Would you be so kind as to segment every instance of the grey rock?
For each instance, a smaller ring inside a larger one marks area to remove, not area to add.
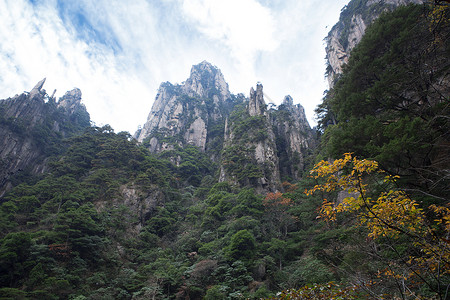
[[[148,187],[144,190],[136,186],[132,182],[128,185],[123,185],[119,187],[119,195],[113,199],[105,200],[98,200],[94,202],[97,210],[102,211],[106,210],[107,208],[125,206],[129,211],[129,215],[123,217],[127,217],[125,236],[129,238],[134,237],[140,233],[145,223],[156,211],[157,207],[163,205],[165,200],[164,193],[155,185]]]
[[[304,108],[299,104],[293,104],[293,100],[291,96],[286,96],[278,110],[279,116],[274,118],[273,119],[273,126],[276,130],[277,141],[281,144],[277,145],[279,155],[283,157],[280,161],[280,175],[291,178],[291,179],[298,180],[302,177],[305,166],[304,158],[309,150],[313,149],[316,145],[314,134],[307,120]]]
[[[248,133],[250,136],[245,139],[234,133],[236,124],[226,122],[224,140],[224,147],[225,151],[234,145],[241,145],[249,151],[242,153],[250,163],[257,167],[261,176],[260,178],[243,180],[239,180],[235,175],[227,171],[226,163],[222,161],[219,172],[219,181],[223,182],[226,181],[242,186],[252,186],[257,193],[263,194],[269,192],[274,192],[281,189],[281,185],[279,169],[279,163],[277,155],[277,150],[275,142],[275,136],[272,130],[272,126],[269,114],[264,100],[262,84],[257,84],[256,91],[251,87],[247,112],[250,117],[262,117],[265,135],[264,139],[255,138],[255,128],[248,128]]]
[[[80,102],[81,98],[81,92],[77,89],[67,93],[57,105],[48,96],[42,88],[45,81],[43,78],[29,93],[24,93],[8,99],[0,100],[0,117],[3,121],[0,125],[0,164],[0,197],[9,189],[12,187],[10,179],[20,173],[26,171],[32,174],[37,175],[44,173],[47,169],[47,155],[42,140],[45,137],[33,135],[33,129],[43,127],[44,129],[47,123],[52,124],[52,129],[54,133],[64,136],[69,133],[60,129],[66,128],[62,123],[72,122],[72,115],[76,109],[82,109],[85,114],[89,116],[84,107]],[[53,115],[58,115],[59,119],[51,120]],[[58,112],[58,106],[62,107],[63,114]]]
[[[326,74],[330,88],[332,88],[338,75],[342,73],[342,68],[344,64],[348,63],[348,59],[352,50],[361,40],[368,25],[369,25],[380,16],[381,12],[392,10],[401,5],[414,4],[420,4],[424,2],[421,0],[369,0],[366,2],[366,6],[367,13],[363,15],[359,13],[348,14],[350,15],[349,19],[345,20],[341,18],[339,22],[333,27],[326,38],[327,45],[326,48],[326,58],[329,66],[327,69]],[[374,5],[383,5],[384,9],[374,12],[370,9]],[[344,31],[347,22],[348,31]],[[343,39],[346,43],[342,43]]]
[[[211,124],[224,123],[225,117],[223,113],[227,106],[231,96],[226,82],[220,70],[216,67],[205,61],[199,64],[192,67],[190,77],[181,85],[173,85],[168,82],[161,84],[146,122],[134,135],[138,142],[142,142],[148,139],[148,147],[151,152],[158,153],[173,148],[173,145],[165,145],[163,139],[170,137],[177,137],[176,144],[183,145],[193,145],[198,147],[202,151],[207,151],[210,134]]]
[[[44,78],[36,84],[32,90],[30,91],[29,95],[30,99],[33,99],[35,96],[40,95],[41,95],[41,90],[46,80],[46,78]]]
[[[68,114],[72,114],[78,109],[80,109],[85,110],[85,106],[81,103],[82,95],[81,90],[77,88],[75,88],[72,90],[67,92],[64,96],[60,98],[57,104],[58,108],[63,108]]]
[[[250,91],[250,97],[248,107],[248,111],[250,115],[250,116],[254,116],[264,114],[262,113],[266,112],[265,107],[266,105],[264,100],[263,91],[263,85],[258,83],[256,88],[256,92],[252,87]]]

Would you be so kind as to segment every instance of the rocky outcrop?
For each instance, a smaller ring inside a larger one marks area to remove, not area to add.
[[[327,67],[326,74],[330,88],[332,88],[339,74],[341,74],[343,65],[347,63],[352,50],[360,41],[365,32],[366,28],[385,11],[390,11],[401,5],[413,4],[419,4],[424,2],[421,0],[353,0],[342,10],[339,22],[333,27],[326,38],[326,51]]]
[[[280,106],[275,110],[271,111],[273,128],[276,136],[280,173],[283,178],[289,180],[298,180],[302,177],[305,170],[305,158],[315,146],[315,139],[313,130],[310,127],[305,114],[304,108],[299,104],[294,105],[293,100],[291,96],[286,96]]]
[[[240,186],[252,186],[259,193],[273,192],[281,189],[279,168],[275,138],[272,128],[270,117],[264,100],[263,91],[263,86],[258,84],[255,91],[252,87],[250,91],[250,96],[246,111],[242,112],[227,122],[224,138],[224,145],[223,156],[220,169],[220,176],[219,181],[228,181]]]
[[[187,79],[182,87],[183,92],[189,96],[194,97],[207,98],[212,97],[214,102],[223,101],[229,99],[231,95],[230,94],[229,88],[220,70],[206,61],[204,61],[199,64],[192,67],[190,77]]]
[[[192,67],[190,77],[181,85],[173,85],[168,82],[161,84],[146,123],[133,136],[140,142],[144,142],[151,152],[157,153],[173,149],[174,145],[193,145],[199,147],[203,152],[207,152],[218,137],[222,137],[224,133],[211,132],[212,127],[225,123],[225,117],[233,107],[228,86],[220,70],[209,63],[205,61]]]
[[[164,205],[165,199],[164,193],[162,191],[157,185],[153,185],[149,186],[144,189],[138,185],[131,183],[127,185],[123,185],[119,187],[119,192],[116,197],[106,200],[99,200],[94,202],[95,206],[98,211],[103,211],[112,207],[117,208],[122,206],[128,208],[121,213],[125,214],[122,217],[127,220],[125,227],[125,233],[128,238],[136,237],[145,225],[145,222],[156,213],[158,206]]]
[[[81,104],[81,100],[82,96],[81,90],[77,88],[74,88],[73,90],[66,92],[64,96],[60,98],[57,104],[58,108],[61,108],[65,110],[68,115],[72,114],[79,110],[85,110],[85,108],[83,104]]]
[[[81,101],[81,92],[77,89],[67,93],[57,103],[54,98],[48,96],[43,88],[44,78],[29,93],[25,93],[0,101],[0,146],[0,187],[0,197],[13,185],[11,180],[21,174],[42,174],[46,169],[46,158],[57,153],[60,149],[56,142],[62,138],[70,135],[91,124],[89,115]]]
[[[181,85],[174,85],[168,82],[161,85],[145,125],[135,133],[134,137],[152,152],[157,153],[174,150],[187,145],[193,145],[209,155],[213,161],[219,163],[219,182],[227,181],[240,186],[252,186],[260,193],[281,190],[281,178],[296,180],[300,179],[305,168],[305,157],[314,145],[314,135],[308,123],[302,105],[293,105],[293,99],[288,95],[278,109],[268,109],[264,100],[263,87],[260,83],[255,88],[251,88],[249,98],[246,99],[244,95],[231,95],[223,76],[219,69],[206,62],[203,62],[192,67],[190,77]],[[178,166],[180,159],[175,152],[165,152],[165,157],[169,157]]]
[[[264,100],[263,91],[263,87],[261,84],[257,84],[257,87],[256,92],[252,87],[250,91],[250,98],[248,106],[248,112],[250,116],[267,115],[266,105]]]

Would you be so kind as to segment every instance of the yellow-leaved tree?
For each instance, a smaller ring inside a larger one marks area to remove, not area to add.
[[[320,209],[320,217],[329,222],[336,221],[339,216],[345,213],[356,215],[356,225],[366,227],[367,238],[374,241],[399,240],[407,241],[408,250],[401,253],[394,251],[399,256],[394,260],[385,259],[386,268],[378,271],[378,277],[396,281],[400,293],[403,298],[414,297],[420,299],[416,292],[419,286],[426,286],[428,291],[432,292],[437,299],[447,299],[450,295],[450,210],[448,206],[440,206],[434,205],[423,207],[406,193],[397,187],[396,182],[399,177],[385,174],[379,167],[377,161],[358,159],[350,153],[346,153],[343,158],[332,161],[320,161],[310,172],[315,179],[323,181],[304,193],[310,195],[318,191],[327,192],[343,192],[348,196],[338,202],[331,202],[325,199]]]

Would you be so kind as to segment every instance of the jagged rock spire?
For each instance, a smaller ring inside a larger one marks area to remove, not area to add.
[[[265,103],[263,93],[263,85],[259,83],[258,83],[256,87],[256,92],[252,87],[250,91],[249,107],[248,105],[248,107],[250,116],[252,116],[261,115],[263,112],[265,107]]]
[[[34,87],[30,92],[30,99],[34,98],[34,96],[39,95],[41,92],[41,90],[46,80],[46,78],[43,79],[37,83]]]
[[[222,73],[219,69],[208,62],[204,61],[196,65],[192,66],[189,78],[181,85],[173,85],[168,82],[161,84],[161,85],[146,122],[141,129],[136,132],[134,136],[140,143],[149,137],[149,149],[153,152],[157,152],[168,150],[171,146],[162,141],[164,138],[177,136],[182,138],[176,141],[180,145],[187,144],[194,145],[205,151],[208,137],[208,124],[211,122],[220,122],[224,118],[223,113],[227,102],[231,97],[227,84]]]
[[[211,92],[211,90],[217,90],[221,100],[227,100],[230,96],[229,88],[220,69],[214,66],[210,62],[204,61],[196,65],[193,65],[191,69],[190,76],[185,82],[183,89],[185,93],[192,97],[198,96],[203,97],[209,97],[208,92]]]

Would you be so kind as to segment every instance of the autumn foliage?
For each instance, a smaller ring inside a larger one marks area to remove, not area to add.
[[[357,286],[349,287],[342,286],[333,282],[331,282],[324,284],[314,284],[309,286],[305,286],[297,290],[293,289],[281,292],[282,293],[277,294],[277,297],[271,299],[283,300],[294,299],[298,299],[325,300],[332,299],[341,300],[358,299]]]
[[[289,206],[293,204],[292,200],[288,198],[285,198],[282,193],[277,191],[278,192],[272,193],[273,192],[268,193],[263,201],[263,204],[265,207],[270,206]]]
[[[399,268],[398,263],[388,262],[385,270],[378,270],[380,274],[396,279],[400,279],[404,282],[410,281],[427,285],[441,296],[446,287],[442,285],[443,276],[447,276],[450,272],[450,209],[445,206],[432,205],[428,207],[422,207],[421,204],[410,198],[407,193],[395,187],[398,176],[386,175],[378,166],[377,161],[367,160],[359,160],[350,153],[346,153],[343,158],[331,162],[327,161],[320,161],[310,172],[314,179],[324,179],[325,183],[317,184],[312,189],[304,191],[308,196],[319,191],[324,192],[343,191],[353,196],[346,197],[339,203],[329,201],[325,199],[320,209],[320,218],[330,222],[337,221],[339,214],[350,213],[356,216],[356,225],[365,227],[367,231],[367,237],[374,240],[403,239],[410,241],[408,255],[402,258],[403,266]],[[377,194],[371,190],[382,190]],[[437,284],[431,282],[437,280]]]

